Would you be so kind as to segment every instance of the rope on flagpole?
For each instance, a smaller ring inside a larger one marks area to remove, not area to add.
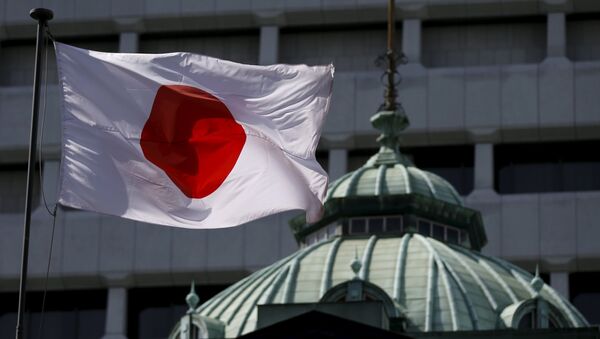
[[[44,282],[41,310],[40,318],[40,322],[38,334],[40,339],[42,339],[44,334],[43,330],[45,317],[45,307],[47,291],[47,284],[48,284],[50,268],[53,249],[53,241],[55,232],[56,220],[57,205],[55,203],[54,209],[51,233],[49,251],[46,272]]]
[[[47,95],[47,85],[48,71],[47,67],[48,61],[48,48],[49,40],[55,41],[48,28],[46,25],[46,34],[44,43],[46,44],[44,59],[44,69],[42,75],[44,86],[41,115],[40,137],[38,150],[39,152],[38,170],[40,183],[40,189],[43,202],[45,208],[52,217],[52,224],[50,241],[48,257],[43,290],[40,319],[40,323],[38,331],[38,338],[42,339],[45,336],[43,330],[45,318],[45,309],[48,283],[53,249],[53,243],[55,232],[58,204],[55,202],[51,210],[47,201],[44,189],[44,182],[42,173],[43,153],[43,138],[45,126]]]
[[[46,110],[47,96],[47,85],[48,71],[47,66],[48,62],[48,44],[50,39],[54,40],[50,32],[48,27],[46,25],[46,34],[44,43],[46,44],[44,59],[44,69],[42,75],[44,86],[41,115],[41,119],[40,134],[38,150],[39,154],[38,167],[38,171],[40,186],[41,195],[43,202],[44,206],[47,211],[51,216],[55,217],[56,215],[57,204],[55,203],[52,212],[49,206],[47,201],[44,188],[42,171],[43,155],[43,141],[45,125]]]

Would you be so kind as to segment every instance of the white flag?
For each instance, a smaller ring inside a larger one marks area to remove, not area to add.
[[[308,221],[316,221],[320,217],[327,184],[327,175],[316,161],[315,152],[324,120],[329,107],[333,77],[333,66],[278,65],[266,66],[246,65],[190,53],[146,54],[128,54],[96,52],[56,43],[56,49],[62,100],[62,154],[59,201],[62,205],[151,223],[190,228],[217,228],[234,226],[281,211],[300,209],[306,210]]]

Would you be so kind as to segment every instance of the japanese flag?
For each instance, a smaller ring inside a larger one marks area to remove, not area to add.
[[[327,175],[316,161],[315,152],[324,119],[329,107],[333,78],[333,66],[278,65],[266,66],[247,65],[189,53],[147,54],[128,54],[96,52],[56,43],[62,110],[62,153],[59,201],[62,205],[151,223],[190,228],[217,228],[234,226],[281,211],[301,209],[306,211],[308,221],[316,221],[320,217],[327,184]]]

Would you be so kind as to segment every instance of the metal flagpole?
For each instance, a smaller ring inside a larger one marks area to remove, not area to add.
[[[22,339],[23,332],[22,328],[25,304],[25,297],[27,277],[29,238],[31,218],[32,199],[34,184],[33,185],[36,155],[39,101],[41,71],[45,46],[45,31],[47,22],[53,18],[53,13],[50,9],[36,8],[30,11],[30,15],[34,20],[38,21],[37,32],[36,53],[33,92],[32,115],[30,137],[28,168],[27,190],[26,197],[24,222],[22,256],[21,262],[20,283],[18,311],[16,329],[16,339]]]

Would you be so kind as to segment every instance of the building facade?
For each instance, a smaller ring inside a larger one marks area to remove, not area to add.
[[[503,258],[532,271],[537,263],[551,286],[581,310],[591,324],[600,323],[600,313],[593,307],[600,299],[600,290],[594,282],[600,277],[600,208],[600,95],[600,3],[583,0],[440,1],[397,0],[397,44],[409,61],[399,71],[403,79],[398,93],[411,121],[401,145],[417,166],[443,176],[458,189],[467,206],[481,211],[489,243],[482,253]],[[56,13],[49,27],[58,41],[100,51],[157,53],[179,50],[199,53],[246,63],[335,63],[336,75],[332,105],[321,140],[318,157],[333,179],[360,166],[375,151],[377,133],[368,122],[381,103],[381,70],[374,65],[375,58],[384,52],[386,0],[287,0],[109,1],[65,1],[53,2],[0,0],[0,334],[13,334],[19,273],[33,68],[35,23],[27,16],[31,7],[46,6]],[[72,210],[58,211],[48,283],[48,318],[44,325],[50,337],[91,337],[78,332],[83,325],[94,329],[94,336],[108,338],[165,337],[186,308],[181,304],[190,281],[195,279],[201,299],[298,249],[288,224],[292,211],[233,229],[196,231],[155,226]],[[60,123],[54,59],[50,52],[41,178],[47,200],[54,203],[60,146]],[[32,224],[29,287],[37,291],[43,290],[53,225],[39,194]],[[39,323],[39,293],[31,295],[31,328]],[[63,300],[63,307],[52,306],[52,298]]]

